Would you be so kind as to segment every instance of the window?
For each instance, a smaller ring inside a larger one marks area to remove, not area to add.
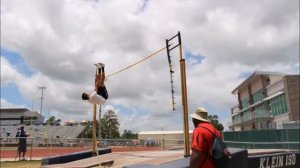
[[[268,117],[268,113],[265,107],[265,104],[261,104],[255,107],[254,108],[254,112],[255,118],[263,118]]]
[[[247,110],[243,112],[243,121],[248,121],[252,119],[251,111],[249,110]]]
[[[240,114],[233,116],[233,124],[236,124],[241,123],[241,118]]]
[[[262,100],[264,98],[263,93],[263,91],[261,90],[258,91],[253,94],[253,103],[255,103]]]
[[[249,98],[246,98],[242,100],[241,99],[242,109],[248,107],[249,105]]]
[[[270,98],[270,103],[271,111],[273,115],[274,116],[281,115],[279,114],[287,113],[287,108],[285,96],[286,95],[283,94],[279,95],[271,99]]]

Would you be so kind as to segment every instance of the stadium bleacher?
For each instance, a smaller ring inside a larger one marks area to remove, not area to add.
[[[25,128],[26,133],[30,134],[29,138],[32,138],[34,141],[34,143],[44,144],[49,142],[50,139],[54,140],[55,143],[66,143],[70,142],[70,140],[76,139],[85,128],[86,127],[81,125],[71,126],[59,126],[39,125],[31,125],[27,126],[24,126]],[[20,126],[1,126],[1,141],[9,142],[7,141],[9,140],[12,142],[17,142],[15,138],[17,131]],[[8,135],[7,133],[9,133],[9,137]]]

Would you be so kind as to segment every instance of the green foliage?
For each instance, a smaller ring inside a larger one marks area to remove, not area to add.
[[[102,138],[106,139],[115,138],[120,138],[119,127],[120,124],[119,123],[117,116],[113,110],[108,110],[103,116],[103,118],[101,120],[101,134]]]
[[[119,123],[117,116],[114,111],[110,110],[108,110],[103,116],[101,119],[101,136],[103,139],[107,139],[120,138],[119,127],[120,124]],[[92,138],[93,136],[93,126],[92,121],[87,121],[85,130],[83,132],[80,136],[80,137],[87,138]],[[96,126],[96,132],[98,138],[99,123],[98,120]]]
[[[92,121],[87,121],[86,126],[81,136],[84,138],[92,138],[92,132],[93,130],[92,125]],[[100,124],[97,124],[97,129],[99,126],[98,125]]]
[[[138,134],[136,133],[134,133],[130,130],[126,130],[126,128],[123,132],[122,136],[120,136],[124,139],[137,139],[138,138]]]
[[[220,123],[219,124],[218,117],[217,115],[209,115],[208,117],[211,122],[215,127],[217,130],[222,131],[224,130],[224,126]]]
[[[51,122],[55,121],[56,117],[55,119],[55,116],[51,116],[47,121],[47,122]]]
[[[56,125],[59,126],[61,122],[61,119],[56,119],[56,117],[55,116],[51,116],[47,121],[46,119],[46,124],[54,126],[52,125]]]

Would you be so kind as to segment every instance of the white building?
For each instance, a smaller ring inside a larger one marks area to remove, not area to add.
[[[38,123],[40,124],[44,122],[44,116],[36,112],[33,112],[26,108],[1,108],[0,111],[0,120],[1,125],[18,125],[22,124],[27,125]]]
[[[255,71],[252,75],[233,90],[232,94],[236,95],[237,99],[237,104],[231,108],[231,113],[232,123],[230,123],[229,128],[234,131],[250,130],[269,129],[278,129],[288,127],[288,125],[299,124],[300,107],[299,104],[299,75],[289,75],[280,73],[268,72],[263,72]]]

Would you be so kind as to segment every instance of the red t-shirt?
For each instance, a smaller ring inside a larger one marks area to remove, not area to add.
[[[202,153],[205,158],[203,158],[205,161],[202,166],[202,168],[214,168],[213,162],[212,159],[212,155],[210,154],[210,150],[212,146],[214,137],[212,133],[205,129],[206,128],[216,134],[218,138],[221,138],[222,136],[220,132],[216,129],[214,127],[212,124],[203,122],[205,123],[201,123],[194,129],[192,137],[192,144],[191,148]],[[200,127],[198,126],[203,126],[201,127]],[[202,128],[202,127],[206,127],[204,128]]]

